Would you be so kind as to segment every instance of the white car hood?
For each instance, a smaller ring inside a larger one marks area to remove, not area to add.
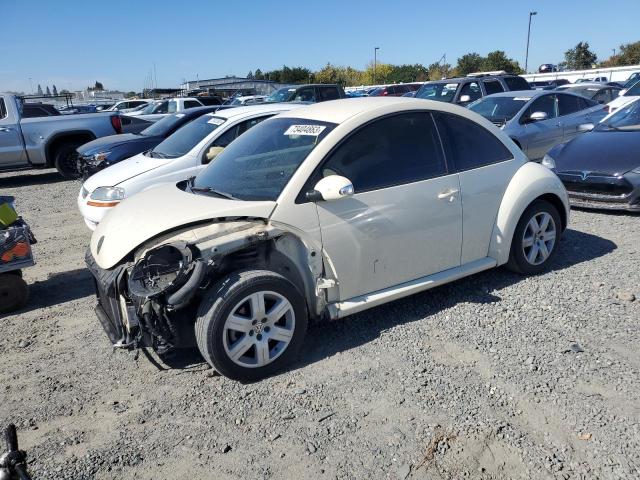
[[[117,163],[91,176],[85,181],[84,186],[88,192],[93,192],[97,187],[104,186],[115,186],[131,178],[169,163],[178,159],[170,159],[152,158],[140,153],[130,158]]]
[[[146,190],[127,199],[111,210],[99,224],[92,236],[90,247],[92,255],[99,266],[104,269],[112,268],[131,252],[151,238],[174,229],[194,223],[215,219],[221,217],[234,217],[269,218],[276,205],[274,201],[236,201],[185,192],[181,190],[174,184],[165,184]]]

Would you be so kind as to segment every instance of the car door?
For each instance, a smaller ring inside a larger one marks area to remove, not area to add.
[[[522,114],[519,120],[521,134],[519,134],[517,139],[530,160],[539,160],[555,145],[562,142],[563,136],[563,128],[557,117],[557,102],[555,94],[545,94],[535,98],[526,110]],[[547,119],[538,121],[531,121],[531,115],[538,112],[542,112],[547,114]]]
[[[23,143],[20,127],[13,118],[18,118],[14,111],[10,117],[8,107],[3,98],[0,98],[0,167],[7,167],[15,165],[23,165],[27,163],[26,154]]]
[[[354,187],[354,195],[334,201],[321,201],[316,203],[323,248],[336,271],[340,287],[340,300],[348,299],[459,266],[462,241],[461,205],[458,193],[460,188],[457,174],[449,174],[431,113],[417,111],[393,115],[376,120],[362,127],[349,136],[325,159],[309,182],[311,189],[320,178],[332,175],[341,175],[349,179]]]
[[[463,241],[461,255],[461,265],[487,257],[496,216],[507,186],[521,164],[495,135],[476,123],[457,115],[445,113],[433,114],[445,151],[448,167],[459,174],[462,208]]]
[[[563,142],[569,141],[587,129],[589,125],[594,123],[592,112],[593,102],[574,95],[559,93],[557,94],[558,104],[559,120],[563,128]]]

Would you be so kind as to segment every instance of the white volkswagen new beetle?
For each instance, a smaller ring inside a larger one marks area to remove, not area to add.
[[[77,203],[86,225],[93,231],[106,213],[126,198],[138,192],[161,183],[179,181],[195,175],[201,170],[223,149],[238,136],[263,120],[279,113],[300,107],[302,104],[284,103],[231,108],[204,115],[184,125],[154,148],[111,166],[93,175],[86,180],[79,193]]]
[[[339,318],[503,264],[526,275],[542,272],[557,252],[558,242],[570,216],[567,195],[561,182],[550,170],[528,159],[497,127],[467,109],[445,103],[405,98],[364,98],[325,102],[291,111],[262,122],[232,143],[196,179],[154,188],[126,200],[100,223],[92,237],[87,262],[96,280],[99,302],[96,312],[113,344],[122,347],[150,346],[159,351],[196,344],[204,357],[222,375],[245,381],[267,376],[294,359],[303,341],[309,320]]]

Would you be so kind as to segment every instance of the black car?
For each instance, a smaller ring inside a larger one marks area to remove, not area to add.
[[[336,84],[306,84],[302,85],[295,85],[278,89],[269,95],[264,102],[306,102],[313,103],[344,98],[346,98],[346,94],[341,86]]]
[[[615,210],[623,210],[640,212],[640,101],[635,101],[619,110],[609,118],[604,120],[591,131],[580,135],[570,142],[553,147],[544,158],[542,164],[554,170],[567,189],[571,205],[579,207]]]
[[[503,73],[491,73],[481,73],[471,74],[466,77],[451,78],[443,80],[426,82],[416,91],[415,98],[425,99],[453,103],[460,105],[465,106],[478,99],[487,95],[508,91],[531,90],[528,82],[520,76]]]
[[[138,133],[133,133],[107,136],[99,138],[83,145],[77,149],[78,155],[78,169],[84,180],[95,173],[113,164],[154,147],[186,123],[204,114],[216,111],[219,106],[208,106],[188,109],[178,113],[167,116]]]

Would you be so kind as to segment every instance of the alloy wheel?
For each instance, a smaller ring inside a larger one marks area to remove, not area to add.
[[[549,257],[555,246],[557,235],[557,229],[553,218],[548,212],[540,212],[533,215],[524,230],[522,242],[522,247],[525,258],[530,265],[539,265],[545,262]]]

